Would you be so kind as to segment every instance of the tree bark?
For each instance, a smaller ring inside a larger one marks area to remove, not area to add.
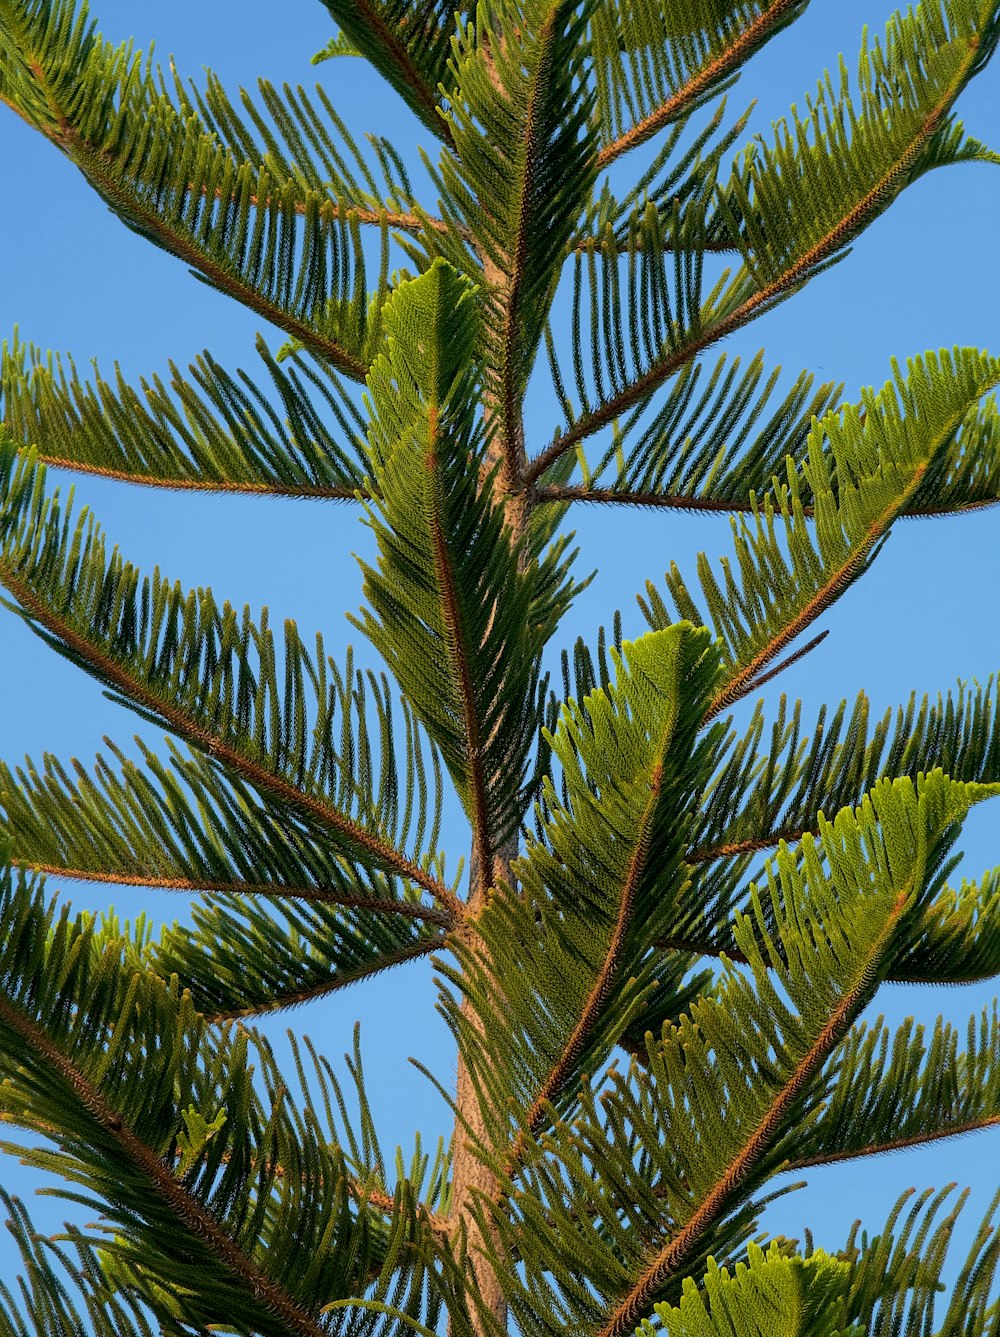
[[[483,1143],[488,1146],[487,1123],[467,1067],[459,1054],[456,1090],[456,1120],[453,1144],[451,1217],[458,1231],[463,1229],[476,1282],[476,1290],[485,1310],[492,1315],[501,1331],[507,1331],[507,1307],[499,1279],[482,1252],[483,1236],[471,1210],[478,1194],[497,1200],[501,1195],[501,1185],[472,1149],[466,1127]],[[499,430],[495,430],[484,461],[483,478],[492,475],[495,504],[503,506],[505,521],[513,546],[520,547],[526,537],[531,509],[531,493],[518,487],[525,462],[523,431],[519,424],[514,442],[504,439]],[[495,881],[510,878],[510,866],[519,849],[516,836],[497,852],[492,870],[481,870],[473,859],[470,869],[470,892],[467,911],[472,923]],[[509,280],[486,256],[482,257],[485,283],[494,290],[509,287]],[[495,1337],[488,1330],[490,1321],[472,1313],[475,1337]],[[484,417],[487,428],[496,426],[493,400],[488,392],[484,398]],[[463,999],[462,1014],[475,1028],[481,1030],[480,1020]]]

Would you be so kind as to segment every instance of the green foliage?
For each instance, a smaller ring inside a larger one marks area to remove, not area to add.
[[[513,435],[512,404],[521,400],[554,293],[563,254],[593,185],[595,141],[590,115],[592,99],[585,80],[585,26],[593,5],[559,0],[529,0],[528,6],[503,1],[480,7],[478,18],[456,41],[452,68],[454,87],[448,116],[455,150],[441,165],[446,217],[462,220],[480,257],[502,279],[504,297],[488,288],[485,297],[486,326],[498,355],[488,360],[490,389],[499,403],[501,433]]]
[[[749,1245],[747,1263],[737,1263],[733,1273],[710,1258],[701,1289],[688,1277],[679,1306],[656,1305],[655,1312],[667,1337],[713,1337],[736,1329],[754,1337],[770,1337],[776,1330],[794,1337],[860,1337],[861,1328],[840,1326],[843,1295],[850,1282],[851,1268],[848,1262],[817,1251],[807,1258],[782,1256],[776,1242],[765,1253],[759,1246]],[[641,1331],[649,1337],[657,1330],[645,1319]]]
[[[826,1066],[867,1002],[922,927],[922,911],[940,889],[957,832],[969,806],[995,791],[948,780],[939,771],[919,781],[880,782],[857,810],[845,809],[794,851],[784,846],[767,872],[767,884],[751,888],[749,913],[736,915],[732,933],[749,969],[727,966],[713,990],[659,1036],[647,1035],[647,1062],[610,1075],[599,1105],[590,1087],[581,1092],[578,1116],[570,1123],[548,1110],[549,1135],[526,1159],[508,1220],[497,1211],[492,1228],[507,1247],[527,1234],[534,1241],[521,1275],[501,1271],[513,1313],[526,1332],[556,1332],[554,1315],[609,1336],[632,1330],[655,1301],[679,1294],[684,1276],[700,1276],[709,1256],[731,1259],[752,1231],[763,1185],[787,1162],[801,1132],[826,1100]]]
[[[524,791],[528,755],[539,720],[541,651],[573,592],[559,545],[522,571],[518,550],[487,490],[478,491],[478,472],[487,466],[484,439],[476,418],[479,366],[475,351],[479,337],[472,291],[440,260],[424,276],[402,288],[385,310],[388,350],[374,365],[369,381],[373,413],[370,434],[372,485],[379,498],[370,515],[379,543],[379,567],[362,564],[369,608],[357,623],[381,653],[442,754],[476,834],[494,832],[479,853],[501,846],[516,829],[526,806]]]
[[[258,336],[261,378],[201,358],[133,385],[10,340],[0,362],[0,578],[7,608],[167,740],[72,760],[0,761],[0,1118],[21,1140],[5,1144],[98,1222],[43,1239],[18,1201],[1,1193],[25,1277],[0,1284],[0,1337],[402,1337],[501,1337],[510,1319],[524,1337],[998,1337],[996,1201],[944,1297],[948,1249],[964,1196],[927,1192],[896,1204],[879,1234],[853,1230],[844,1246],[768,1238],[762,1211],[802,1171],[1000,1125],[1000,1023],[995,1004],[960,1027],[863,1015],[885,982],[962,983],[1000,975],[1000,869],[954,883],[957,838],[971,806],[1000,793],[1000,736],[994,679],[873,718],[866,694],[815,715],[759,689],[822,640],[812,624],[869,568],[898,518],[962,512],[1000,500],[995,358],[974,348],[916,356],[855,403],[841,385],[707,350],[826,271],[912,182],[936,166],[999,160],[956,119],[955,101],[1000,43],[998,0],[924,0],[865,43],[854,80],[843,65],[764,140],[722,100],[756,52],[805,14],[805,0],[490,0],[456,9],[435,0],[322,0],[340,30],[314,59],[364,58],[434,137],[433,212],[398,149],[376,133],[362,150],[325,91],[260,83],[232,99],[212,73],[200,88],[101,38],[76,0],[0,0],[0,100],[70,159],[120,220],[281,332],[277,353]],[[355,624],[385,671],[327,657],[322,640],[136,568],[48,484],[47,465],[153,486],[354,501],[376,539]],[[292,1034],[282,1063],[249,1023],[433,954],[460,1070],[453,1089],[430,1072],[456,1117],[452,1141],[386,1156],[366,1088],[357,1031],[342,1085],[324,1051]],[[563,522],[574,501],[733,513],[732,556],[697,560],[697,589],[675,566],[639,600],[651,630],[625,642],[621,619],[562,653],[562,680],[550,685],[545,658],[580,585]],[[147,887],[198,897],[183,927],[72,913],[45,889],[45,877]],[[536,439],[527,386],[547,370],[563,422],[546,444]],[[450,799],[470,841],[446,869],[441,826]]]
[[[908,506],[936,455],[952,447],[957,433],[982,396],[1000,380],[1000,362],[973,350],[957,350],[910,360],[905,378],[898,366],[882,392],[866,391],[861,403],[827,415],[812,427],[801,464],[787,461],[787,484],[779,485],[759,503],[751,499],[752,520],[733,524],[737,577],[726,560],[721,583],[703,557],[698,566],[706,606],[704,614],[695,603],[674,563],[666,581],[680,618],[714,627],[722,642],[727,680],[711,707],[713,714],[752,690],[763,669],[871,565],[893,520]],[[665,604],[650,583],[647,618],[654,628],[667,621]],[[812,524],[806,524],[800,479],[804,479],[812,504]]]
[[[137,392],[117,368],[113,386],[95,371],[91,384],[81,381],[70,358],[68,376],[60,359],[44,361],[36,349],[26,349],[18,340],[4,347],[0,371],[0,390],[6,427],[21,444],[38,448],[42,457],[51,463],[144,483],[169,483],[179,488],[256,492],[290,496],[351,497],[363,487],[366,461],[360,416],[331,369],[295,354],[289,367],[280,367],[260,337],[256,349],[277,393],[277,404],[264,397],[244,370],[231,376],[206,353],[192,366],[189,380],[171,363],[169,390],[158,375],[141,381]],[[314,396],[336,421],[337,436],[325,421]]]

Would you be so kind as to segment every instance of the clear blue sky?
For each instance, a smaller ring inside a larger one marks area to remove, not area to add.
[[[23,337],[48,349],[72,352],[82,369],[95,356],[107,374],[116,358],[129,378],[163,371],[168,358],[184,365],[206,347],[226,366],[253,369],[256,318],[190,277],[183,265],[127,231],[56,152],[7,113],[0,116],[0,144],[7,188],[0,220],[0,253],[6,259],[0,301],[0,335],[18,323]],[[732,342],[733,350],[767,349],[768,363],[845,381],[848,395],[887,376],[889,359],[956,343],[1000,349],[1000,282],[992,255],[1000,217],[1000,169],[966,166],[924,179],[866,234],[846,261]],[[874,569],[823,621],[831,634],[823,646],[781,679],[781,688],[815,706],[867,689],[878,708],[903,700],[913,688],[937,694],[962,677],[984,680],[999,667],[1000,509],[958,519],[900,525]],[[351,553],[368,549],[368,535],[349,506],[183,496],[81,478],[76,488],[129,558],[238,603],[268,604],[274,620],[291,615],[305,634],[321,627],[334,655],[349,639],[344,613],[360,604],[360,581]],[[312,70],[308,58],[334,32],[327,11],[314,0],[279,9],[260,0],[99,0],[94,9],[104,35],[174,55],[180,71],[199,79],[204,65],[217,70],[230,92],[264,75],[277,83],[322,81],[354,132],[378,130],[406,149],[429,138],[359,61],[336,61]],[[372,1094],[386,1144],[410,1146],[417,1126],[429,1141],[449,1128],[444,1106],[405,1058],[414,1053],[448,1080],[455,1063],[436,1015],[430,968],[417,964],[288,1017],[334,1058],[349,1045],[352,1022],[360,1016]],[[90,760],[106,734],[123,743],[137,731],[135,718],[104,700],[96,686],[35,639],[13,616],[2,614],[2,755],[9,761],[49,751]],[[777,1204],[767,1224],[794,1236],[811,1223],[818,1243],[837,1247],[857,1214],[876,1230],[901,1189],[958,1180],[975,1188],[966,1231],[997,1185],[999,1130],[922,1151],[815,1173],[810,1188]],[[642,630],[632,595],[676,558],[688,572],[699,548],[718,555],[730,548],[727,520],[588,509],[573,520],[583,548],[580,567],[600,574],[573,610],[564,642],[593,631],[622,607],[627,635]],[[731,96],[731,108],[759,99],[753,130],[766,129],[843,51],[853,65],[865,22],[878,31],[891,10],[879,0],[819,1],[758,59]],[[913,1013],[930,1023],[940,1010],[959,1023],[994,998],[994,986],[947,990],[891,987],[877,1004],[893,1020]],[[970,131],[1000,146],[1000,65],[980,77],[961,104]],[[963,840],[970,877],[1000,861],[1000,808],[977,810]],[[161,920],[184,915],[184,901],[122,892],[114,904],[123,916],[148,908]],[[7,1157],[0,1170],[3,1185],[26,1196],[41,1182]],[[75,907],[106,908],[106,888],[69,887]],[[65,1213],[60,1203],[34,1200],[37,1224],[54,1230]],[[528,425],[535,449],[545,443],[555,423],[542,415]],[[14,1271],[13,1253],[0,1238],[0,1275]]]

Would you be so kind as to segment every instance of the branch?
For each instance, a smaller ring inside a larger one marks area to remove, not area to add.
[[[596,1337],[625,1337],[635,1329],[666,1281],[696,1247],[704,1234],[726,1210],[748,1172],[774,1139],[801,1094],[848,1031],[858,1007],[871,987],[871,980],[910,901],[911,883],[900,892],[885,922],[859,966],[854,984],[846,991],[812,1044],[775,1096],[763,1118],[723,1172],[703,1196],[701,1204],[684,1226],[652,1257],[598,1333]]]
[[[869,1145],[864,1148],[789,1158],[778,1167],[776,1173],[792,1172],[931,1144],[937,1141],[1000,1125],[1000,1114],[965,1121],[946,1128],[938,1129],[932,1132],[897,1138]]]
[[[569,244],[567,254],[578,252],[585,253],[594,250],[606,251],[611,245],[601,237],[593,235],[579,238]],[[733,242],[724,240],[706,240],[700,243],[700,249],[703,253],[720,254],[730,254],[738,252],[738,248]],[[627,255],[643,252],[646,248],[639,237],[633,244],[617,238],[613,249],[620,255]],[[665,254],[672,254],[678,251],[685,254],[685,248],[674,246],[672,242],[666,241],[661,248]]]
[[[766,40],[768,33],[799,0],[775,0],[774,4],[738,35],[730,47],[718,55],[694,74],[663,103],[624,134],[604,147],[598,154],[598,166],[603,169],[624,153],[644,143],[664,126],[677,119],[714,84],[742,65],[755,46]]]
[[[530,1143],[546,1117],[546,1106],[552,1102],[572,1072],[575,1063],[612,990],[622,955],[625,938],[631,923],[639,883],[645,871],[650,842],[647,834],[661,795],[664,765],[659,761],[654,767],[649,783],[649,796],[639,823],[632,854],[620,895],[618,911],[605,956],[576,1023],[558,1059],[544,1079],[526,1114],[525,1123],[508,1154],[505,1171],[508,1178],[512,1177],[521,1163]],[[660,750],[661,756],[667,745],[665,741]],[[673,733],[673,718],[668,732]]]
[[[529,236],[532,214],[530,204],[534,189],[539,157],[547,147],[544,137],[539,144],[539,100],[543,96],[545,77],[551,57],[543,56],[539,63],[540,76],[533,79],[522,132],[523,150],[523,168],[517,182],[520,205],[516,210],[517,228],[508,253],[507,274],[502,273],[483,253],[484,277],[495,277],[502,299],[500,335],[503,352],[500,358],[499,396],[500,440],[498,444],[502,453],[505,481],[508,487],[523,472],[523,444],[522,397],[517,380],[517,344],[523,321],[521,309],[530,244],[541,240]],[[544,49],[553,45],[555,24],[559,8],[557,3],[551,5],[537,37],[538,45]]]
[[[722,711],[729,708],[754,688],[755,680],[762,669],[833,603],[854,580],[870,554],[898,514],[900,499],[894,498],[882,513],[869,527],[862,542],[853,548],[846,562],[832,573],[824,584],[800,611],[776,633],[768,642],[715,696],[703,718],[703,725],[707,724]],[[904,496],[912,496],[927,470],[927,463],[923,462],[914,469],[912,478]],[[801,653],[814,647],[813,641]]]
[[[718,959],[724,956],[729,961],[748,966],[752,964],[751,959],[732,942],[725,944],[678,935],[657,941],[654,945],[659,950],[685,953]],[[997,971],[988,971],[976,976],[967,973],[945,976],[938,972],[931,974],[904,969],[892,970],[884,976],[887,983],[908,984],[963,985],[980,983],[996,978]],[[765,962],[772,968],[777,968],[777,962]],[[779,963],[788,964],[782,960],[779,953]]]
[[[162,1159],[128,1128],[100,1091],[53,1042],[43,1029],[0,993],[0,1018],[9,1027],[67,1083],[86,1112],[116,1143],[122,1155],[146,1177],[159,1202],[167,1207],[187,1231],[193,1231],[229,1270],[245,1284],[250,1293],[301,1337],[328,1337],[326,1329],[289,1297],[282,1287],[264,1273],[256,1261],[239,1249],[210,1213],[181,1184]]]
[[[451,915],[461,920],[465,909],[450,889],[392,846],[342,814],[330,804],[304,792],[219,739],[203,726],[192,721],[179,707],[156,696],[152,691],[58,617],[22,582],[10,571],[6,563],[0,563],[0,581],[36,623],[74,652],[102,680],[113,684],[127,699],[165,721],[176,734],[242,776],[256,788],[302,812],[375,858],[384,867],[423,888]]]
[[[202,479],[177,479],[131,473],[51,455],[41,448],[36,452],[40,463],[62,470],[147,487],[159,488],[167,490],[250,496],[267,496],[280,498],[328,500],[359,500],[363,502],[374,498],[370,492],[338,486],[288,485],[249,482],[243,483]]]
[[[326,211],[327,217],[357,222],[363,225],[385,226],[419,235],[425,226],[434,231],[449,233],[453,229],[444,219],[431,215],[389,210],[384,208],[372,208],[351,204],[340,204],[333,200]],[[235,203],[237,198],[233,193],[224,197],[221,187],[215,187],[214,198],[220,201],[224,198],[229,202]],[[307,211],[305,204],[298,201],[294,207],[296,214],[305,215]],[[260,201],[256,194],[251,193],[247,198],[253,207],[259,207]],[[470,235],[466,228],[458,228],[464,240],[468,240]],[[269,195],[263,201],[264,207],[270,207],[273,201]],[[202,186],[202,194],[207,194],[207,187]]]
[[[143,232],[164,249],[202,273],[213,285],[299,341],[313,353],[330,362],[346,375],[360,382],[365,380],[367,367],[340,345],[316,332],[313,328],[269,301],[229,269],[212,260],[188,239],[173,232],[160,216],[107,170],[108,155],[82,138],[56,104],[38,61],[30,61],[31,72],[42,87],[56,117],[58,130],[36,125],[18,107],[7,99],[1,100],[69,157],[85,176],[112,205],[123,206],[130,218],[140,225]],[[332,203],[325,202],[319,213],[331,216]]]
[[[336,974],[328,980],[268,1001],[258,1006],[253,1006],[205,1015],[206,1022],[215,1025],[252,1016],[259,1016],[299,1006],[337,991],[363,979],[368,978],[394,966],[425,956],[440,948],[445,941],[445,934],[441,934],[410,944],[397,952],[380,958],[376,961],[346,972]]]
[[[434,568],[441,594],[442,616],[447,635],[447,648],[453,675],[459,691],[467,749],[473,831],[474,854],[488,884],[493,882],[493,845],[487,793],[488,782],[483,763],[483,744],[468,656],[466,639],[447,539],[443,529],[439,510],[435,509],[429,517]],[[439,410],[435,404],[428,407],[428,468],[436,468],[439,427]]]
[[[805,828],[791,828],[779,829],[766,837],[734,842],[714,847],[706,847],[690,851],[686,857],[686,862],[695,865],[723,859],[736,858],[749,854],[763,852],[776,846],[782,842],[793,844],[801,840],[807,833],[816,835],[818,827]]]
[[[955,94],[950,86],[938,104],[928,114],[907,150],[853,208],[780,275],[748,297],[721,319],[694,334],[611,399],[584,414],[531,462],[525,474],[525,483],[529,488],[561,457],[583,439],[613,422],[631,407],[650,396],[668,379],[700,352],[748,323],[804,282],[811,271],[825,262],[884,207],[886,198],[906,176],[916,156],[940,124]]]
[[[402,80],[412,91],[423,110],[429,128],[436,127],[438,135],[450,148],[454,148],[451,128],[446,118],[441,115],[439,104],[433,90],[426,85],[404,42],[400,40],[400,30],[388,25],[379,9],[370,5],[364,0],[352,0],[353,6],[371,33],[377,37],[384,53],[388,55]]]
[[[25,871],[51,877],[125,887],[139,887],[178,893],[203,893],[238,896],[257,896],[277,900],[285,898],[323,904],[331,904],[383,914],[395,914],[448,928],[455,927],[455,916],[446,910],[403,900],[350,895],[319,886],[311,887],[296,887],[274,882],[254,883],[235,881],[229,882],[162,877],[152,874],[136,874],[112,873],[67,867],[19,859],[16,854],[10,853],[5,857],[15,866]]]
[[[535,488],[533,498],[539,504],[554,504],[582,502],[676,510],[694,513],[750,514],[754,507],[749,497],[734,498],[626,491],[615,488],[595,488],[582,485],[553,485]],[[1000,496],[949,507],[926,505],[906,506],[899,513],[899,518],[945,518],[983,510],[1000,504]],[[814,518],[813,505],[802,505],[801,512],[807,518]]]

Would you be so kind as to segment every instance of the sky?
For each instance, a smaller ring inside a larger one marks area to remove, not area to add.
[[[44,349],[72,353],[82,371],[94,357],[106,376],[117,359],[129,379],[164,371],[169,358],[184,366],[206,348],[226,367],[254,369],[257,330],[276,347],[282,337],[121,225],[66,160],[6,111],[0,118],[0,152],[8,189],[0,218],[0,338],[14,330]],[[965,165],[924,178],[860,239],[848,259],[724,346],[745,355],[766,348],[767,365],[845,382],[847,397],[889,375],[889,360],[960,343],[1000,351],[1000,281],[992,258],[1000,209],[1000,169]],[[971,516],[900,524],[870,573],[822,619],[828,639],[774,686],[804,700],[807,715],[866,689],[878,709],[917,693],[947,691],[960,678],[984,681],[1000,667],[996,590],[1000,584],[1000,510]],[[187,496],[80,477],[75,490],[129,559],[233,601],[271,608],[272,620],[293,616],[305,636],[319,627],[337,659],[352,636],[344,614],[360,605],[360,577],[353,555],[371,553],[371,538],[349,505]],[[335,29],[319,0],[300,0],[279,10],[261,0],[102,0],[93,9],[104,37],[174,56],[179,71],[197,80],[211,67],[231,92],[264,76],[276,83],[322,83],[353,132],[387,134],[408,156],[430,137],[359,60],[308,64]],[[360,1017],[371,1095],[386,1147],[409,1146],[418,1127],[427,1145],[450,1130],[446,1108],[407,1058],[414,1055],[450,1082],[456,1064],[435,1006],[430,966],[420,962],[266,1024],[274,1037],[289,1023],[335,1059],[350,1045],[352,1024]],[[44,646],[17,618],[0,609],[0,755],[11,762],[47,752],[90,761],[105,735],[124,743],[137,732],[154,744],[157,731],[103,698],[96,685]],[[856,1216],[877,1230],[900,1191],[953,1181],[973,1186],[964,1237],[997,1188],[1000,1129],[922,1150],[815,1172],[808,1188],[775,1204],[765,1224],[794,1237],[810,1224],[818,1244],[838,1247]],[[690,574],[698,551],[722,556],[731,546],[727,519],[591,507],[570,517],[582,550],[578,570],[598,574],[571,611],[560,645],[588,637],[620,607],[627,637],[644,629],[633,596],[676,560]],[[763,131],[806,93],[843,51],[853,66],[865,23],[877,32],[892,10],[878,0],[815,0],[803,18],[759,55],[729,98],[733,110],[758,100],[751,131]],[[931,1025],[938,1012],[961,1024],[993,1001],[996,985],[955,989],[886,986],[875,1007],[894,1022],[912,1014]],[[994,66],[968,90],[959,107],[971,134],[1000,146],[1000,66]],[[998,808],[980,807],[969,820],[961,844],[969,877],[1000,863]],[[123,918],[147,909],[159,921],[186,916],[184,900],[122,890],[113,903]],[[44,1182],[8,1157],[0,1163],[0,1183],[25,1197]],[[77,884],[65,890],[76,909],[106,909],[108,889]],[[37,1224],[50,1232],[72,1210],[49,1198],[30,1203]],[[528,442],[541,449],[556,424],[546,406],[528,413]],[[0,1275],[9,1279],[18,1267],[11,1244],[0,1234]],[[453,867],[460,835],[451,823]]]

